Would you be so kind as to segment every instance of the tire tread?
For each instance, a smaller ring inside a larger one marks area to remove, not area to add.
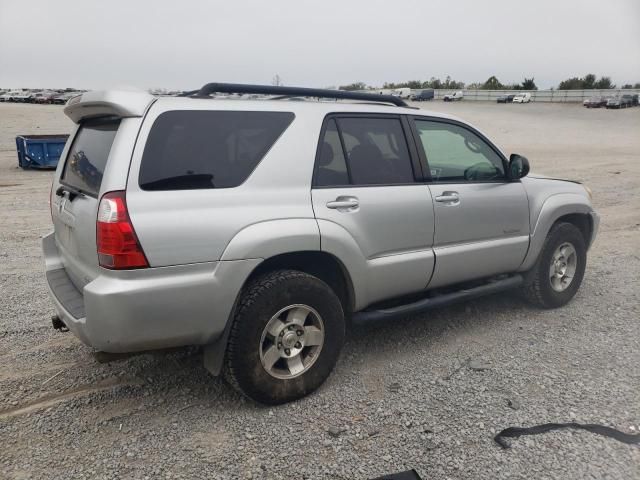
[[[311,276],[303,272],[295,270],[276,270],[258,277],[252,281],[250,283],[241,294],[241,298],[235,312],[227,344],[224,362],[222,372],[223,378],[236,390],[249,398],[239,385],[237,378],[237,374],[234,370],[233,365],[233,360],[236,353],[236,345],[241,338],[240,323],[237,319],[242,318],[244,311],[250,308],[253,303],[268,290],[274,288],[281,282],[297,278],[306,277]]]
[[[550,243],[554,242],[557,235],[564,230],[573,233],[577,232],[580,239],[583,236],[574,224],[567,222],[558,222],[552,226],[547,236],[534,266],[531,271],[530,280],[523,286],[522,293],[526,300],[534,305],[544,308],[551,308],[555,306],[549,300],[545,292],[548,280],[547,275],[547,267],[543,265],[543,260],[546,256]],[[583,243],[579,248],[586,248]],[[577,281],[581,282],[582,278]]]

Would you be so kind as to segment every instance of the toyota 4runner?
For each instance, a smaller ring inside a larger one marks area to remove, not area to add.
[[[120,91],[88,92],[69,100],[64,112],[76,125],[58,165],[51,191],[52,233],[43,238],[47,282],[57,312],[53,326],[66,327],[85,343],[102,352],[133,352],[187,345],[203,345],[206,368],[216,375],[222,372],[232,385],[254,400],[272,405],[299,398],[318,388],[334,368],[345,338],[345,323],[392,319],[464,299],[515,287],[544,309],[563,306],[576,294],[585,273],[586,253],[598,230],[598,217],[591,206],[589,190],[580,183],[528,175],[528,160],[514,153],[509,159],[479,130],[451,116],[409,108],[399,97],[302,88],[209,84],[182,97],[156,98],[145,93]],[[214,93],[251,94],[250,99],[213,99]]]

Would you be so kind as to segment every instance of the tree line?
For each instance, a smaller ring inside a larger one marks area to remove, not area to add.
[[[396,83],[392,82],[385,82],[382,88],[387,89],[409,88],[418,90],[421,89],[446,89],[453,90],[466,88],[466,89],[489,90],[538,90],[534,77],[530,78],[526,78],[520,83],[503,84],[496,76],[491,76],[484,82],[477,82],[468,84],[454,80],[448,75],[444,81],[436,77],[432,77],[427,81],[414,80]],[[610,77],[602,76],[598,79],[596,75],[590,73],[582,77],[574,77],[561,81],[557,87],[558,90],[606,89],[615,89],[616,85],[612,82]],[[351,84],[340,86],[339,89],[348,91],[359,90],[364,90],[374,88],[367,85],[363,82],[356,82]],[[640,88],[640,82],[633,84],[624,84],[619,88]]]

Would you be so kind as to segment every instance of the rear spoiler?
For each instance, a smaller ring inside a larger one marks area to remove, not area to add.
[[[132,117],[139,117],[143,116],[147,109],[154,101],[155,97],[145,92],[139,91],[126,91],[111,90],[107,91],[91,91],[69,99],[64,109],[64,113],[75,123],[79,123],[83,119],[102,116],[116,116],[121,118]]]

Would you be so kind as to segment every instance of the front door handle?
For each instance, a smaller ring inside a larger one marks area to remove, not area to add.
[[[337,200],[327,202],[326,206],[330,209],[347,210],[347,211],[357,209],[359,205],[359,200],[355,197],[351,197],[341,196],[335,199]]]
[[[460,201],[459,195],[457,192],[453,191],[445,191],[440,195],[435,197],[435,201],[437,202],[451,204],[458,204]]]

